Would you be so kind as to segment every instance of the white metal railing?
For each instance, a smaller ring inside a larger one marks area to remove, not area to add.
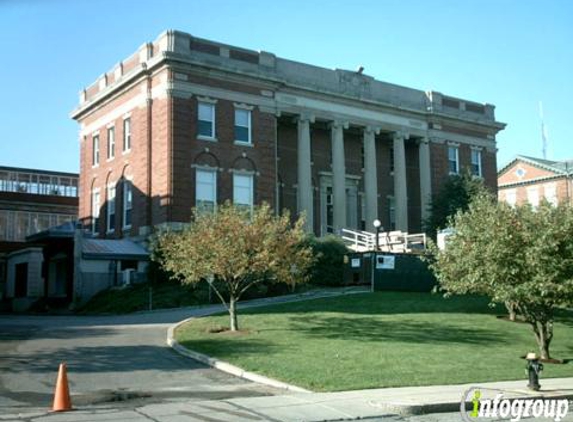
[[[420,252],[426,249],[426,233],[410,234],[400,231],[391,231],[389,232],[380,232],[378,238],[378,250],[382,252],[400,252],[405,253]],[[364,231],[349,229],[341,229],[341,236],[346,245],[351,249],[357,252],[373,251],[376,250],[376,234]]]

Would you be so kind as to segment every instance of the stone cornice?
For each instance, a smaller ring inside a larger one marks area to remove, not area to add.
[[[518,187],[548,182],[549,181],[566,180],[570,179],[565,175],[554,175],[552,176],[548,176],[531,179],[509,183],[502,184],[498,184],[498,190]]]
[[[488,132],[496,132],[504,128],[505,124],[484,118],[473,118],[469,115],[455,115],[437,111],[427,107],[414,108],[400,104],[385,102],[381,100],[355,96],[314,87],[300,85],[295,81],[282,77],[272,68],[266,68],[260,65],[248,65],[234,66],[232,62],[224,62],[222,57],[212,56],[215,60],[209,63],[201,53],[191,52],[184,54],[174,51],[158,51],[153,57],[145,56],[147,60],[122,76],[74,110],[70,115],[73,119],[81,119],[90,112],[92,108],[122,91],[141,75],[152,72],[154,68],[165,64],[175,70],[207,75],[218,79],[253,85],[286,94],[291,93],[335,102],[357,108],[374,110],[426,122],[436,120],[445,120],[463,125],[470,124],[480,127]],[[171,35],[163,34],[159,37],[189,36],[190,35],[171,31]],[[419,91],[396,85],[396,89],[403,89],[406,94]],[[337,74],[350,75],[353,72],[336,70]],[[166,48],[177,49],[173,40]],[[300,64],[310,69],[315,67],[310,65]],[[360,122],[364,124],[376,124],[376,122]],[[150,50],[147,44],[144,52]],[[382,83],[389,86],[394,86],[393,84]]]

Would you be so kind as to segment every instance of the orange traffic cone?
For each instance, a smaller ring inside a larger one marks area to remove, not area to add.
[[[59,412],[72,410],[72,406],[69,392],[69,388],[68,384],[66,364],[62,362],[59,367],[59,371],[55,390],[54,399],[52,410],[54,412]]]

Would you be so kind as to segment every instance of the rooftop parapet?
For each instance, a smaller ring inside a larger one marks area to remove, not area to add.
[[[79,108],[74,111],[72,115],[104,96],[129,79],[152,65],[165,60],[176,60],[199,66],[213,68],[265,80],[293,88],[298,88],[382,105],[407,109],[419,112],[441,114],[486,123],[495,123],[494,106],[444,95],[435,91],[423,91],[381,81],[363,73],[363,68],[357,71],[338,69],[333,70],[277,57],[272,53],[247,49],[199,38],[180,31],[169,30],[162,32],[155,41],[143,44],[133,55],[115,65],[112,69],[102,75],[91,85],[81,91]]]

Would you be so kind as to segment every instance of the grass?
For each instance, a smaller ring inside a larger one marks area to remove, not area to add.
[[[82,314],[122,314],[140,311],[149,310],[149,297],[150,283],[140,283],[124,287],[107,289],[97,294],[78,311]],[[209,289],[207,283],[201,283],[194,287],[189,285],[182,285],[176,281],[165,281],[152,284],[152,309],[164,309],[198,305],[209,304]],[[273,285],[264,285],[256,286],[248,291],[242,296],[242,300],[264,297],[270,297],[290,293],[290,287],[281,283]],[[312,284],[297,286],[296,292],[299,293],[313,288]],[[213,292],[212,297],[212,303],[220,303],[217,297]]]
[[[333,391],[387,387],[469,383],[522,379],[526,385],[525,362],[519,357],[538,348],[528,324],[510,322],[496,318],[496,314],[503,314],[504,308],[490,309],[486,299],[474,297],[457,297],[445,299],[438,295],[419,293],[380,292],[372,294],[360,294],[301,302],[240,311],[239,324],[244,333],[208,333],[218,326],[228,326],[228,314],[195,319],[176,330],[176,338],[186,347],[224,360],[248,370],[316,391]],[[561,312],[555,327],[555,336],[551,349],[554,358],[573,358],[573,312]],[[573,364],[559,365],[546,364],[542,377],[573,377]]]
[[[80,313],[89,314],[98,314],[105,313],[122,314],[145,310],[149,310],[149,293],[150,283],[142,283],[120,288],[114,288],[105,290],[99,293],[81,308]],[[208,302],[208,292],[203,288],[195,289],[189,286],[183,286],[177,282],[164,282],[153,285],[152,293],[153,309],[175,308],[185,306],[190,306]]]

